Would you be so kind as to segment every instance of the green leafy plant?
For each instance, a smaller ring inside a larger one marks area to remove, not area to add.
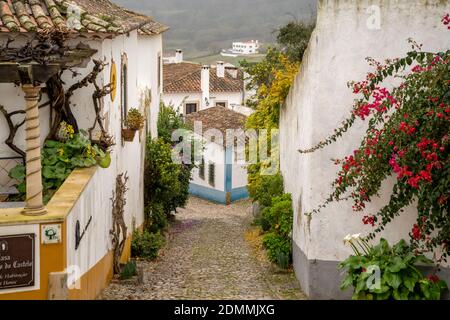
[[[163,204],[155,201],[150,203],[145,209],[147,219],[146,228],[149,232],[156,232],[159,230],[165,230],[168,225],[168,218],[164,210]]]
[[[130,279],[134,276],[137,275],[137,269],[136,262],[133,260],[131,260],[125,264],[120,274],[120,279],[122,280],[126,280]]]
[[[284,237],[275,232],[271,232],[264,235],[263,240],[263,245],[267,252],[268,259],[272,262],[275,263],[281,267],[287,267],[283,257],[288,257],[289,262],[287,265],[291,262],[292,246],[291,240]],[[280,257],[282,257],[283,261],[280,261]]]
[[[269,260],[277,264],[283,268],[287,268],[292,260],[292,229],[293,219],[292,200],[290,194],[285,194],[281,196],[273,198],[271,206],[264,209],[261,217],[266,220],[270,226],[269,233],[264,236],[263,243],[264,246],[267,250]]]
[[[127,128],[133,130],[139,130],[143,128],[145,120],[144,116],[143,116],[139,110],[135,108],[132,108],[128,111],[126,119],[124,123]]]
[[[189,185],[191,178],[191,173],[194,166],[193,161],[186,163],[182,162],[178,163],[174,162],[172,155],[172,146],[179,141],[172,141],[172,131],[179,129],[186,129],[181,117],[171,106],[166,106],[162,103],[160,107],[161,109],[158,118],[158,133],[160,137],[157,139],[147,139],[144,179],[145,190],[144,199],[146,210],[146,219],[145,228],[153,232],[165,229],[172,214],[178,207],[184,207],[187,202],[189,195]]]
[[[269,207],[272,203],[272,198],[283,195],[283,179],[281,174],[271,175],[260,175],[258,171],[252,175],[250,172],[248,188],[250,197],[259,202],[262,207]]]
[[[148,206],[155,202],[161,205],[166,216],[177,209],[176,208],[185,204],[188,196],[188,190],[181,180],[183,164],[174,163],[172,159],[172,150],[171,145],[166,144],[161,138],[156,140],[148,140],[147,145],[144,177],[145,183],[145,202]]]
[[[146,230],[143,231],[145,232],[135,231],[133,235],[131,247],[132,256],[137,258],[148,259],[152,260],[157,258],[159,250],[163,245],[165,241],[163,235],[159,231],[155,233],[151,233]]]
[[[447,287],[446,283],[435,275],[424,277],[422,273],[418,268],[418,264],[427,265],[433,265],[433,261],[427,258],[423,255],[419,255],[412,252],[411,247],[403,240],[391,247],[386,240],[382,238],[378,245],[372,246],[358,235],[348,236],[344,239],[345,243],[349,244],[355,253],[343,262],[339,264],[339,268],[347,270],[347,275],[342,282],[341,289],[345,290],[350,287],[354,287],[353,299],[383,300],[388,299],[402,300],[415,299],[437,300],[441,298],[441,294]]]
[[[80,133],[68,135],[64,141],[47,140],[44,144],[42,151],[42,173],[44,193],[44,202],[48,202],[52,196],[75,168],[79,168],[90,167],[100,163],[103,168],[109,166],[110,160],[110,154],[106,153],[96,145],[92,145],[85,132],[80,130]],[[25,168],[23,165],[18,165],[9,172],[10,177],[18,181],[17,188],[21,195],[22,200],[26,193]]]
[[[188,129],[188,126],[184,122],[181,114],[174,109],[172,105],[166,106],[162,101],[160,104],[160,110],[158,116],[157,126],[158,130],[158,137],[168,144],[173,144],[172,138],[172,134],[174,130],[181,129]]]

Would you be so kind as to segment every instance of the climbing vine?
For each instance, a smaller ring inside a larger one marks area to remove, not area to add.
[[[357,120],[368,121],[368,128],[358,149],[343,159],[334,161],[340,168],[336,180],[332,183],[333,191],[323,204],[308,214],[316,213],[331,202],[350,198],[353,202],[353,211],[358,212],[365,212],[367,203],[379,195],[383,181],[393,174],[396,178],[388,203],[377,212],[364,214],[362,218],[363,223],[375,227],[367,238],[372,238],[386,227],[395,217],[400,215],[406,206],[415,204],[418,211],[418,218],[410,233],[412,244],[417,253],[437,250],[440,254],[437,262],[445,260],[450,251],[450,218],[448,214],[450,203],[450,162],[449,147],[450,125],[450,50],[435,53],[422,51],[421,46],[410,40],[413,49],[403,58],[388,60],[382,63],[368,57],[369,64],[376,70],[368,73],[365,79],[359,82],[350,82],[349,86],[357,96],[351,114],[333,134],[308,150],[298,150],[302,153],[310,153],[331,144],[343,135]],[[382,85],[388,81],[400,84],[392,88]],[[444,24],[449,24],[448,15],[443,20]]]
[[[112,210],[113,226],[110,232],[112,238],[113,254],[114,271],[117,275],[121,273],[120,259],[124,249],[125,243],[127,236],[127,228],[126,224],[124,220],[124,210],[126,203],[126,193],[128,190],[127,183],[129,178],[126,173],[124,175],[123,173],[116,176],[116,183],[115,190],[111,199],[112,203]]]

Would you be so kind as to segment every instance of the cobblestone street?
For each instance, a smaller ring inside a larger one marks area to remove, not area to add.
[[[243,201],[227,206],[215,204],[196,198],[191,198],[185,209],[180,209],[175,222],[170,229],[167,242],[158,259],[152,262],[140,262],[144,269],[144,283],[139,285],[135,282],[114,280],[102,294],[100,299],[305,299],[292,271],[283,271],[268,262],[261,249],[259,231],[251,225],[250,201]]]

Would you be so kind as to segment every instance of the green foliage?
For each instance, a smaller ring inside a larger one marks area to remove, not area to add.
[[[282,50],[291,61],[301,61],[304,53],[308,45],[310,38],[315,26],[314,24],[309,24],[297,21],[292,21],[287,24],[281,27],[278,31],[277,39],[277,43],[281,46]]]
[[[289,257],[288,260],[289,261],[288,266],[291,261],[292,245],[290,239],[287,239],[274,232],[271,232],[264,235],[263,241],[263,245],[267,251],[267,255],[270,261],[275,263],[281,267],[286,267],[286,257]]]
[[[187,125],[183,121],[182,115],[175,110],[172,105],[166,106],[162,101],[160,104],[160,109],[158,117],[157,125],[158,131],[158,137],[168,144],[173,144],[172,137],[172,131],[179,129],[188,129]]]
[[[143,232],[135,231],[133,235],[131,247],[132,256],[137,258],[148,259],[152,260],[157,258],[159,250],[163,245],[165,241],[163,235],[159,232],[151,233],[146,230]]]
[[[283,195],[283,178],[281,174],[271,175],[260,175],[259,170],[255,172],[249,171],[249,179],[248,189],[250,197],[259,202],[260,205],[264,207],[269,207],[272,203],[272,198]]]
[[[102,150],[96,145],[92,145],[84,131],[79,133],[71,135],[64,141],[47,140],[42,150],[42,173],[44,192],[44,202],[47,203],[51,197],[75,168],[81,168],[90,167],[99,164],[103,167],[109,166],[110,162],[110,155]],[[22,165],[18,165],[10,171],[10,177],[18,181],[17,189],[21,194],[21,198],[25,197],[26,188],[25,183],[25,167]]]
[[[292,240],[291,242],[292,235],[293,217],[292,200],[290,194],[284,194],[278,197],[274,197],[271,202],[270,206],[265,208],[262,213],[261,222],[266,221],[268,226],[271,226],[268,229],[269,233],[264,236],[263,243],[264,247],[267,249],[268,259],[283,268],[287,268],[292,260]]]
[[[161,139],[152,140],[148,139],[147,144],[144,178],[145,184],[145,201],[146,205],[150,205],[154,203],[159,203],[162,207],[165,214],[168,215],[178,207],[184,205],[187,199],[187,195],[185,186],[180,179],[182,172],[183,164],[177,164],[172,161],[172,148]]]
[[[391,248],[385,239],[381,239],[379,244],[375,246],[370,246],[363,240],[358,240],[352,240],[351,244],[354,248],[356,254],[351,256],[340,264],[339,268],[347,270],[347,275],[342,282],[341,289],[344,290],[350,287],[354,287],[353,299],[384,300],[388,299],[403,300],[413,299],[414,300],[437,300],[441,298],[441,292],[447,288],[446,283],[438,278],[435,274],[426,278],[417,267],[418,264],[422,264],[432,265],[433,261],[427,258],[423,255],[414,254],[403,239]],[[377,273],[375,270],[380,270],[378,285],[376,280]],[[358,254],[362,248],[364,254]]]
[[[133,260],[131,260],[123,266],[123,268],[120,274],[120,279],[122,280],[126,280],[131,278],[137,274],[136,262]]]
[[[281,236],[287,239],[291,238],[292,227],[293,223],[293,218],[292,199],[290,194],[283,194],[282,196],[273,198],[271,206],[264,209],[262,214],[264,218],[268,221],[271,226],[271,231],[275,232]]]
[[[168,225],[168,218],[164,210],[162,203],[158,202],[151,202],[145,209],[147,221],[146,225],[149,232],[156,232],[160,230],[165,230]]]
[[[158,132],[159,138],[155,140],[147,139],[144,179],[145,190],[144,195],[146,218],[146,229],[152,232],[165,229],[168,223],[168,217],[180,207],[184,207],[189,197],[189,185],[194,164],[175,163],[172,157],[172,146],[176,143],[172,141],[172,131],[179,129],[187,129],[180,115],[170,106],[166,106],[161,102],[158,120]]]

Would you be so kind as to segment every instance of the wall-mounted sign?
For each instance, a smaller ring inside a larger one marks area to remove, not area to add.
[[[61,225],[59,224],[51,224],[49,225],[42,225],[41,230],[41,242],[44,244],[56,244],[61,242]]]
[[[35,233],[30,234],[12,235],[4,236],[0,236],[0,290],[5,289],[34,286],[35,282]]]
[[[113,103],[116,97],[117,87],[117,74],[116,65],[114,61],[111,62],[110,75],[110,84],[111,86],[110,97]]]

